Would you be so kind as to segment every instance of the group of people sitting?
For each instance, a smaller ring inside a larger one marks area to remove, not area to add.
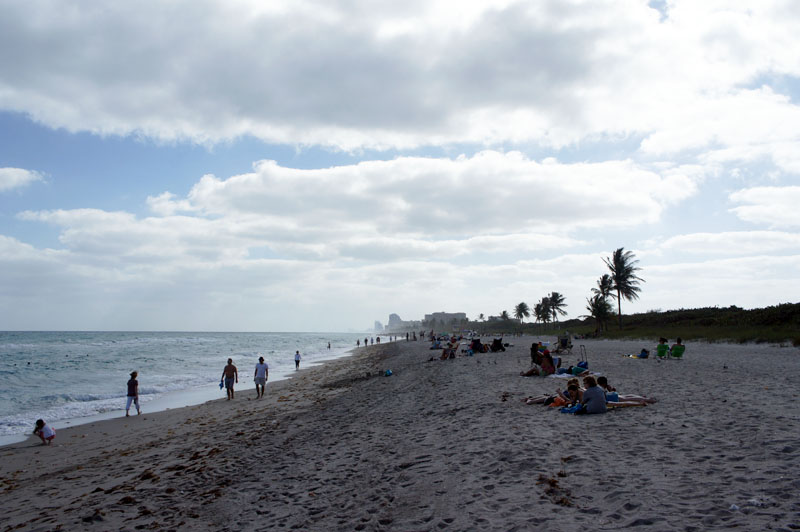
[[[524,398],[525,404],[543,404],[547,406],[561,407],[577,414],[594,414],[605,413],[609,407],[619,408],[623,407],[642,406],[656,402],[656,399],[638,395],[618,393],[614,387],[610,386],[606,377],[602,376],[584,375],[582,388],[579,383],[579,379],[575,377],[569,379],[567,383],[567,389],[563,391],[559,389],[552,395],[547,394],[539,396]]]
[[[679,336],[674,344],[670,347],[666,338],[661,337],[656,348],[656,355],[660,358],[682,358],[685,351],[685,345],[682,344],[682,340]]]
[[[561,359],[554,357],[540,342],[531,345],[531,369],[519,373],[523,377],[537,376],[565,375],[570,377],[567,384],[567,389],[563,391],[559,389],[552,395],[547,394],[536,397],[529,397],[525,399],[527,404],[542,404],[561,407],[563,412],[583,414],[604,413],[609,406],[616,407],[642,406],[657,401],[653,398],[629,394],[621,395],[608,382],[607,377],[594,375],[589,371],[587,361],[582,361],[564,368],[561,367]],[[583,388],[579,383],[579,378],[583,379]],[[666,339],[662,339],[661,343],[666,344]],[[677,345],[682,345],[680,338]]]
[[[656,347],[656,355],[659,359],[672,358],[681,359],[687,347],[682,343],[682,339],[678,337],[675,344],[670,347],[668,344],[668,339],[661,337],[657,346]],[[633,358],[640,358],[642,359],[649,358],[650,351],[644,348],[638,354],[624,355]]]
[[[457,352],[463,337],[450,336],[452,337],[443,336],[445,337],[435,337],[431,339],[431,350],[442,350],[441,360],[451,359],[456,358]],[[477,353],[498,352],[505,351],[508,344],[504,344],[502,338],[494,338],[491,344],[483,344],[479,338],[475,338],[470,341],[468,348],[461,350],[468,356],[472,356]]]
[[[562,368],[562,361],[560,357],[554,357],[548,349],[543,346],[542,341],[531,345],[531,368],[526,371],[520,372],[520,376],[546,376],[556,374],[568,374],[574,376],[583,376],[589,374],[588,365],[585,361],[579,362],[575,365]]]

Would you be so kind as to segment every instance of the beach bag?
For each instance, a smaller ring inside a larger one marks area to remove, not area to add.
[[[581,361],[577,363],[577,366],[584,369],[588,369],[588,362],[586,361]]]

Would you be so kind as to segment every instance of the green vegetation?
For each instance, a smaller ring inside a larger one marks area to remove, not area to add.
[[[713,307],[664,311],[651,311],[644,313],[625,315],[622,330],[613,327],[599,333],[597,337],[619,339],[623,338],[648,339],[654,342],[661,336],[667,337],[671,342],[678,337],[688,340],[704,340],[718,342],[765,343],[791,344],[800,348],[800,303],[788,303],[763,308],[746,310],[735,306],[725,308]],[[599,327],[594,317],[589,316],[585,318],[569,320],[557,326],[531,323],[526,324],[495,322],[470,322],[469,327],[488,333],[509,333],[522,332],[533,335],[556,335],[565,330],[581,335],[594,336]]]

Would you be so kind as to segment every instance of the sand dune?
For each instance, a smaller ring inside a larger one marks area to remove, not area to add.
[[[301,372],[297,379],[268,385],[266,398],[257,402],[250,384],[240,389],[234,402],[216,401],[197,406],[60,430],[53,447],[41,447],[34,439],[0,449],[0,487],[5,511],[0,518],[1,530],[273,530],[618,530],[790,530],[800,528],[800,428],[795,380],[800,364],[800,352],[795,348],[690,343],[684,361],[633,360],[619,355],[652,346],[641,342],[584,341],[591,369],[604,373],[623,392],[653,395],[660,400],[655,405],[619,410],[596,416],[571,416],[546,407],[525,405],[521,399],[565,385],[559,379],[519,377],[519,370],[527,369],[529,338],[515,338],[508,352],[432,362],[425,342],[410,342],[362,348],[355,356]]]

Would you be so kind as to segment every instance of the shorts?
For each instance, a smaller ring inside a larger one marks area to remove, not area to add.
[[[264,377],[255,377],[254,380],[255,384],[258,385],[265,385],[266,383],[266,378]]]
[[[138,396],[127,396],[126,407],[125,409],[128,410],[130,409],[131,403],[134,403],[138,411],[139,409],[139,401]]]
[[[224,381],[225,385],[225,388],[233,390],[234,386],[235,378],[233,377],[226,377]]]

